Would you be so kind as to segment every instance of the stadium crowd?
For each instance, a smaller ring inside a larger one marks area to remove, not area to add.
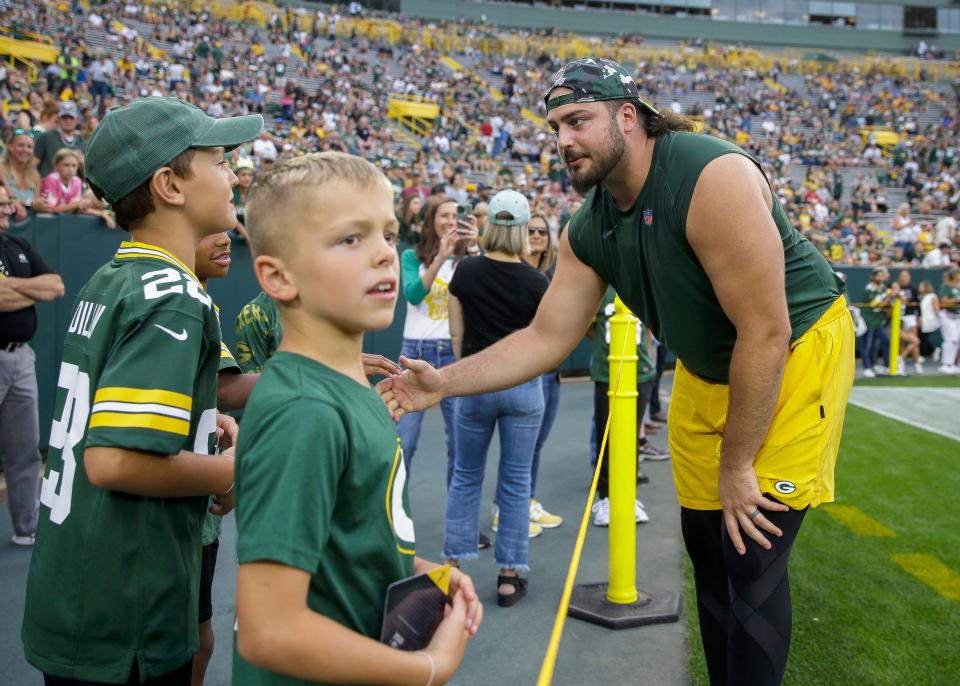
[[[243,202],[256,174],[285,158],[306,152],[333,150],[361,155],[382,167],[394,185],[404,241],[415,245],[423,225],[423,202],[439,193],[473,207],[481,227],[492,193],[512,187],[529,196],[532,212],[544,217],[554,238],[581,204],[543,122],[542,85],[565,58],[548,49],[564,39],[554,29],[528,33],[472,24],[435,25],[391,15],[387,20],[403,30],[391,36],[360,18],[361,6],[312,10],[288,7],[263,16],[249,3],[230,18],[172,3],[101,2],[87,9],[63,3],[31,4],[17,0],[0,11],[13,36],[49,40],[60,55],[53,64],[35,64],[35,81],[26,68],[0,67],[3,124],[0,180],[14,201],[14,222],[26,219],[29,212],[93,213],[113,228],[112,215],[83,182],[83,153],[87,140],[106,110],[147,95],[173,95],[219,117],[255,112],[266,114],[269,125],[258,139],[232,153],[241,181],[235,196],[242,235]],[[956,134],[958,84],[936,81],[923,70],[916,79],[893,63],[865,66],[838,62],[828,70],[807,69],[793,59],[758,59],[754,51],[690,41],[640,59],[632,65],[642,97],[695,120],[705,130],[736,142],[760,160],[791,222],[836,265],[949,269],[960,265],[960,238],[956,220],[960,198],[960,164]],[[439,104],[431,129],[413,133],[388,115],[392,96]],[[603,45],[609,51],[631,50],[645,43],[641,35],[626,35]],[[490,35],[526,52],[490,49]],[[851,294],[869,312],[874,293]],[[884,371],[885,349],[865,369]]]
[[[544,52],[539,40],[526,40],[527,54],[511,55],[481,50],[476,39],[490,28],[476,25],[435,26],[394,16],[404,29],[397,42],[367,35],[349,10],[280,9],[258,23],[252,15],[235,20],[171,4],[99,3],[87,11],[76,6],[14,2],[1,12],[14,35],[48,35],[60,54],[56,63],[38,66],[40,78],[30,83],[24,70],[6,66],[0,74],[4,124],[3,182],[18,201],[16,219],[23,219],[35,200],[37,212],[54,209],[42,187],[60,146],[81,149],[106,109],[146,95],[175,95],[218,117],[257,111],[274,116],[261,139],[237,152],[236,163],[256,171],[280,158],[317,150],[342,150],[380,161],[400,192],[413,186],[465,196],[474,204],[488,199],[491,190],[510,186],[527,193],[556,233],[579,205],[542,121],[541,85],[562,59]],[[792,222],[837,264],[942,267],[960,262],[956,217],[960,196],[956,139],[957,101],[955,85],[911,78],[892,69],[867,70],[838,63],[831,72],[785,78],[799,65],[775,60],[769,66],[746,64],[737,48],[709,48],[693,40],[668,55],[633,64],[642,96],[700,122],[706,130],[735,141],[761,160]],[[426,99],[442,106],[433,131],[416,138],[387,116],[392,93]],[[456,55],[464,67],[447,67],[425,36],[439,27],[463,39]],[[60,211],[105,213],[90,194],[59,204]],[[614,44],[615,49],[640,45],[642,36],[625,36]],[[37,174],[25,150],[33,144]]]

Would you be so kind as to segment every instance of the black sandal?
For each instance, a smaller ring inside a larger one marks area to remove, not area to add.
[[[519,576],[508,576],[498,575],[497,584],[498,582],[498,606],[503,607],[511,607],[526,595],[528,583],[527,580]],[[515,588],[514,594],[502,594],[499,590],[499,585],[509,585]]]

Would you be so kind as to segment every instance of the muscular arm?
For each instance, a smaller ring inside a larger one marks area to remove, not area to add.
[[[48,301],[63,297],[65,292],[63,281],[59,275],[51,273],[32,277],[3,279],[9,281],[15,290],[33,301]]]
[[[232,486],[234,478],[234,459],[231,451],[216,455],[205,455],[184,451],[174,455],[164,456],[136,450],[112,447],[97,446],[88,448],[84,452],[84,467],[91,484],[100,488],[155,498],[215,495],[227,492]]]
[[[761,499],[752,463],[767,434],[778,398],[791,331],[785,292],[785,272],[782,242],[770,212],[770,195],[762,175],[746,157],[730,154],[716,159],[705,168],[696,186],[687,219],[687,238],[708,276],[722,308],[738,331],[730,368],[730,397],[721,455],[720,497],[726,514],[734,510],[747,534],[754,528],[749,516]],[[747,498],[745,481],[751,481],[753,492]],[[731,532],[735,545],[742,542]]]
[[[591,269],[575,257],[565,231],[560,244],[556,273],[544,297],[530,326],[514,333],[492,346],[455,364],[441,369],[444,396],[470,395],[513,387],[557,367],[576,346],[595,316],[607,284]]]

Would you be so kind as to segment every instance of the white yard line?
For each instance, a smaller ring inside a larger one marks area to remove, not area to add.
[[[960,389],[942,388],[901,388],[879,387],[854,387],[850,399],[850,403],[871,411],[880,415],[941,436],[960,442]]]

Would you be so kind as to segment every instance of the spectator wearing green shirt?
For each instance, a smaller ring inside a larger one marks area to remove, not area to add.
[[[868,329],[862,338],[861,354],[865,378],[874,378],[878,372],[885,373],[886,369],[877,365],[878,354],[886,358],[889,350],[890,338],[886,328],[888,319],[887,308],[899,294],[900,288],[896,282],[888,289],[887,284],[890,277],[888,270],[883,266],[873,268],[871,280],[864,289],[863,302],[868,304],[860,311]]]
[[[35,139],[34,155],[38,161],[38,171],[42,179],[54,171],[54,159],[58,151],[64,148],[79,150],[82,155],[86,151],[86,141],[77,130],[79,120],[76,103],[69,101],[65,101],[60,104],[56,128],[41,134]]]

